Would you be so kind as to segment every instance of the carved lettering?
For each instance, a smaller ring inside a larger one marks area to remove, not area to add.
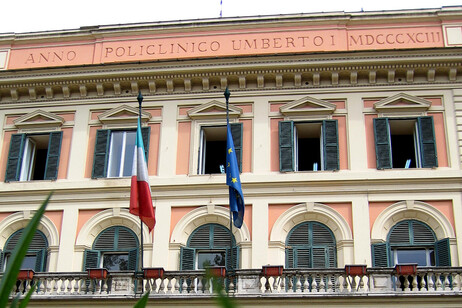
[[[375,35],[367,34],[353,35],[349,35],[349,46],[368,46],[376,44],[381,45],[401,45],[408,44],[413,45],[433,43],[438,43],[440,40],[440,36],[438,32],[408,32],[404,33],[389,33],[387,34],[383,33]]]
[[[65,61],[73,61],[76,57],[77,56],[76,52],[71,50],[72,51],[56,51],[40,52],[35,54],[33,53],[28,54],[28,55],[25,61],[25,64],[48,63],[61,63]]]

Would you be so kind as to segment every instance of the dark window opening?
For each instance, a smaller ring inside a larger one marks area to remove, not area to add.
[[[419,164],[417,152],[418,148],[416,145],[416,125],[415,120],[389,120],[391,148],[392,162],[392,168],[417,168]]]
[[[128,254],[116,254],[106,253],[104,254],[103,255],[103,262],[102,267],[105,268],[110,271],[118,271],[129,270],[129,258]]]
[[[295,171],[317,171],[323,169],[322,163],[321,140],[321,123],[296,123],[294,128],[295,132],[294,135],[295,139],[294,142],[296,148]]]
[[[196,268],[199,269],[205,269],[211,267],[221,266],[225,266],[226,264],[225,259],[226,261],[226,252],[224,251],[202,251],[198,252],[197,257],[198,263]]]
[[[224,169],[226,160],[226,126],[212,126],[208,127],[203,127],[201,130],[201,140],[199,152],[199,163],[198,174],[209,174],[224,173]]]
[[[49,134],[45,135],[35,135],[27,136],[24,145],[24,151],[22,159],[20,178],[21,181],[38,180],[45,180],[45,170],[47,159],[49,140]]]

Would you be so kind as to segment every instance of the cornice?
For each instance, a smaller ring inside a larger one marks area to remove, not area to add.
[[[380,86],[428,85],[458,83],[462,82],[462,65],[460,49],[455,49],[450,52],[431,50],[418,54],[406,52],[380,53],[362,53],[300,56],[296,55],[280,57],[250,58],[235,60],[227,59],[208,61],[183,61],[163,63],[114,65],[106,66],[95,66],[91,68],[56,69],[9,72],[0,72],[0,104],[57,103],[64,101],[76,101],[84,99],[98,99],[131,96],[141,90],[144,95],[159,96],[177,94],[189,94],[207,93],[224,90],[227,86],[235,92],[252,90],[333,88],[342,87]]]

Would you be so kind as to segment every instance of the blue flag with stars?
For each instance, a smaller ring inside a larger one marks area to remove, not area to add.
[[[241,228],[243,221],[245,208],[243,195],[241,185],[239,174],[239,165],[236,158],[234,144],[231,132],[230,126],[228,123],[227,128],[227,143],[226,166],[226,183],[229,187],[229,202],[230,210],[233,214],[233,218],[234,224],[237,228]]]

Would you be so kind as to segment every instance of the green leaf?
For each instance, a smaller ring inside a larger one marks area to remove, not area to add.
[[[13,252],[9,263],[5,271],[0,283],[0,308],[5,308],[7,304],[11,290],[16,283],[18,274],[20,270],[21,265],[30,245],[41,218],[45,211],[47,205],[51,197],[52,193],[50,193],[46,199],[42,204],[35,214],[26,227],[23,232],[20,239]]]
[[[28,292],[25,297],[21,302],[19,307],[17,308],[25,308],[27,305],[32,295],[36,289],[37,285],[37,283],[34,283],[30,290]]]
[[[11,308],[16,308],[20,298],[20,295],[22,294],[18,293],[16,297],[12,300],[10,307]]]
[[[146,307],[146,305],[148,301],[149,296],[149,292],[148,292],[139,300],[138,301],[135,305],[134,308],[142,308]]]

